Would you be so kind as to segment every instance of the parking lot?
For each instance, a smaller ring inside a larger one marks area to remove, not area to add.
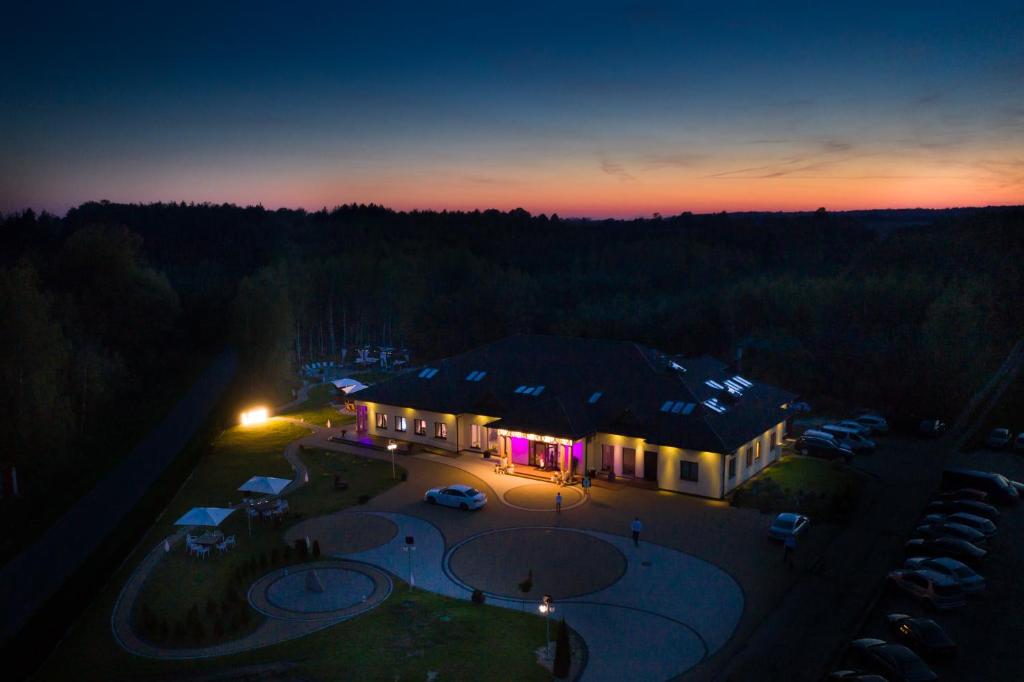
[[[985,682],[1021,679],[1021,640],[1024,635],[1024,621],[1019,614],[1024,596],[1024,581],[1020,581],[1020,571],[1024,564],[1024,547],[1021,542],[1024,532],[1024,504],[1013,507],[1002,507],[997,535],[989,541],[989,554],[978,572],[987,579],[987,593],[984,597],[969,599],[965,607],[944,611],[935,611],[896,590],[886,590],[868,618],[859,636],[892,641],[892,633],[886,628],[885,615],[896,612],[931,618],[943,627],[958,646],[958,655],[954,660],[944,663],[929,661],[930,667],[943,679]],[[999,451],[980,450],[969,453],[954,453],[949,464],[1001,473],[1014,480],[1024,480],[1024,455],[1007,450]],[[891,569],[900,568],[895,562]]]

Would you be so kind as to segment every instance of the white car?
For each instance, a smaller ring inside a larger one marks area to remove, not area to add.
[[[905,568],[915,570],[927,570],[943,575],[957,582],[966,594],[980,594],[984,593],[986,585],[984,578],[962,562],[946,557],[914,557],[906,560],[904,564]]]
[[[806,531],[809,526],[809,518],[805,516],[793,513],[781,513],[776,518],[769,529],[769,535],[771,538],[783,540],[790,536],[799,536]]]
[[[881,433],[887,433],[889,430],[889,425],[886,419],[882,416],[871,414],[863,414],[851,420],[861,425],[868,427],[872,432]]]
[[[487,499],[485,494],[467,485],[458,484],[442,488],[432,488],[426,491],[424,499],[427,503],[459,508],[463,510],[475,510],[485,506]]]

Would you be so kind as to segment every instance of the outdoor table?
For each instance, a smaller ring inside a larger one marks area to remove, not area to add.
[[[216,530],[216,532],[208,532],[195,538],[194,543],[205,546],[215,546],[224,540],[224,534]]]

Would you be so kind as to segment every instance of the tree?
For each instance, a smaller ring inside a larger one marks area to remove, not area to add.
[[[572,656],[568,628],[563,617],[559,622],[558,631],[556,637],[556,645],[552,671],[554,677],[561,679],[567,678],[570,673]]]

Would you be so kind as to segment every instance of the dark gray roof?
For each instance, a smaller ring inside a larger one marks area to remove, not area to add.
[[[788,412],[781,407],[795,396],[778,388],[745,378],[739,398],[704,382],[711,380],[722,386],[735,375],[726,364],[709,357],[688,359],[669,356],[633,342],[534,335],[515,335],[433,363],[362,390],[353,396],[357,400],[455,414],[478,414],[497,418],[489,426],[576,439],[599,431],[641,437],[651,443],[712,452],[729,452],[786,418]],[[715,398],[724,410],[719,412],[703,404]],[[521,387],[536,389],[529,392],[515,392]],[[589,401],[597,391],[602,394],[595,402]],[[661,409],[667,402],[673,403],[667,412]]]

